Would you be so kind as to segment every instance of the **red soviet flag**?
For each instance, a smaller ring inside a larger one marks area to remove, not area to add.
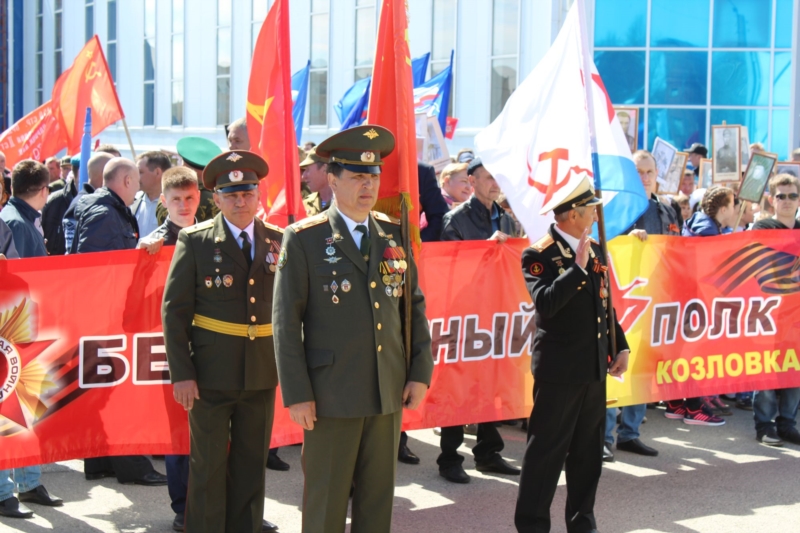
[[[78,54],[69,70],[63,73],[56,85],[61,85],[58,95],[54,86],[52,99],[54,112],[60,120],[66,141],[68,152],[73,154],[79,152],[83,132],[86,107],[92,107],[92,136],[97,135],[107,127],[125,117],[123,113],[108,66],[99,41],[96,34]]]
[[[6,168],[12,168],[19,162],[26,159],[32,159],[40,161],[54,155],[66,147],[66,141],[63,136],[58,119],[53,112],[50,100],[39,107],[21,119],[0,135],[0,148],[6,156]]]
[[[300,193],[300,176],[297,143],[292,113],[289,16],[288,1],[276,0],[267,15],[258,36],[253,56],[248,88],[246,111],[248,133],[253,151],[260,154],[269,164],[269,175],[259,186],[263,213],[259,215],[265,220],[283,227],[290,223],[290,216],[295,221],[306,217]]]
[[[419,243],[419,222],[420,212],[412,70],[408,38],[408,15],[405,0],[383,0],[372,78],[367,123],[387,127],[396,137],[396,148],[384,161],[381,174],[381,185],[377,210],[396,217],[400,217],[402,201],[409,206],[410,235],[415,243]]]

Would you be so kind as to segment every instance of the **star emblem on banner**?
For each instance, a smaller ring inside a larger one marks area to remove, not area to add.
[[[608,261],[611,280],[614,307],[616,311],[616,318],[626,335],[644,314],[652,301],[652,297],[646,296],[635,296],[630,294],[637,288],[646,286],[650,280],[636,276],[628,285],[620,286],[618,275],[610,252],[608,256]]]

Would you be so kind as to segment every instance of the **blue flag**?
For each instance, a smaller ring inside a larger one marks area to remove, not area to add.
[[[306,66],[291,76],[291,84],[292,97],[293,105],[292,112],[296,136],[296,144],[300,144],[301,140],[309,83],[310,59]]]
[[[371,76],[357,81],[355,84],[348,89],[340,101],[334,105],[334,110],[341,124],[341,129],[344,130],[362,124],[366,118],[368,109],[369,91],[371,80]],[[419,83],[423,82],[427,69],[430,53],[426,53],[418,58],[412,60],[412,72],[415,86]]]
[[[448,112],[452,82],[453,51],[451,51],[450,65],[438,74],[426,82],[414,88],[414,99],[415,113],[426,111],[429,116],[434,116],[438,117],[442,133],[446,132],[446,121]]]
[[[79,174],[76,178],[78,179],[78,189],[80,191],[83,184],[88,183],[88,161],[91,156],[92,126],[92,112],[91,107],[87,107],[85,117],[84,131],[81,142]]]

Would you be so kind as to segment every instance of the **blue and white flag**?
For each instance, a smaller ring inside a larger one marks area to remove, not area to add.
[[[366,118],[368,109],[369,94],[371,82],[371,76],[357,81],[346,92],[340,101],[334,105],[334,110],[341,124],[341,129],[344,130],[354,126],[361,125]],[[415,87],[418,82],[423,83],[428,64],[430,53],[425,54],[412,60],[412,70]]]
[[[415,86],[414,92],[414,101],[415,113],[427,112],[428,116],[433,116],[438,117],[442,133],[446,132],[446,122],[452,85],[452,78],[453,52],[451,50],[450,65],[438,74],[419,86]]]
[[[296,144],[300,145],[302,134],[303,124],[308,92],[310,64],[310,59],[306,66],[291,76],[291,89],[293,106],[292,111],[293,120],[296,133]]]
[[[560,196],[565,198],[587,176],[596,183],[593,168],[593,155],[597,157],[600,188],[603,196],[606,236],[609,240],[630,228],[648,207],[648,201],[631,155],[630,149],[599,74],[590,57],[587,62],[591,67],[591,82],[597,152],[593,154],[583,72],[582,31],[576,1],[552,46],[536,67],[509,98],[501,114],[475,138],[476,150],[485,167],[497,180],[530,239],[534,241],[543,236],[553,219],[552,213],[539,215],[543,205]]]

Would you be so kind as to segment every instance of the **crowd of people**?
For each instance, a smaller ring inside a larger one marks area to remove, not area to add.
[[[363,138],[356,140],[342,132],[343,138],[332,138],[318,146],[311,143],[299,147],[304,203],[309,218],[283,233],[283,229],[257,225],[254,231],[252,216],[245,207],[257,202],[256,186],[267,172],[253,172],[252,167],[259,168],[259,161],[249,161],[251,147],[244,118],[230,124],[228,131],[228,151],[224,152],[215,144],[203,138],[189,137],[179,140],[174,154],[166,151],[151,151],[138,155],[135,161],[122,157],[114,146],[102,145],[96,148],[87,162],[88,181],[79,185],[80,157],[49,158],[43,163],[30,160],[20,162],[10,171],[5,168],[5,157],[0,154],[3,178],[0,186],[0,259],[10,259],[134,249],[141,248],[154,255],[164,246],[179,246],[172,269],[191,263],[186,246],[190,240],[201,237],[204,232],[219,232],[211,248],[223,241],[227,233],[219,220],[225,220],[238,248],[244,252],[243,268],[249,272],[256,248],[281,238],[290,251],[281,253],[281,260],[266,270],[285,281],[287,288],[300,282],[281,269],[287,261],[298,261],[296,254],[303,254],[302,242],[324,222],[343,219],[342,234],[352,234],[356,247],[352,252],[369,263],[370,243],[376,242],[370,232],[377,231],[382,238],[394,220],[377,218],[363,225],[348,217],[345,211],[369,219],[370,206],[365,210],[362,197],[342,176],[379,175],[380,158],[391,152],[391,148],[380,144],[369,145]],[[656,162],[649,152],[640,149],[632,156],[649,201],[648,207],[627,233],[645,242],[650,234],[691,237],[704,237],[749,230],[772,229],[800,229],[798,218],[800,182],[796,176],[781,173],[770,180],[762,202],[756,203],[740,201],[737,196],[737,184],[716,185],[704,190],[697,187],[699,163],[709,153],[703,145],[695,144],[687,150],[692,167],[684,174],[678,195],[659,195],[656,179]],[[420,162],[418,168],[421,214],[420,225],[422,241],[491,240],[503,243],[510,238],[526,236],[496,180],[472,150],[464,149],[452,158],[452,162],[438,172],[431,166]],[[387,508],[361,487],[377,486],[386,481],[371,478],[387,476],[393,480],[392,468],[395,461],[419,465],[420,460],[409,447],[407,435],[399,432],[399,419],[384,421],[377,415],[386,414],[386,399],[380,398],[375,409],[359,409],[340,399],[324,406],[306,406],[310,386],[317,396],[325,395],[322,374],[316,373],[292,386],[288,368],[294,368],[296,361],[284,357],[276,349],[277,365],[284,391],[284,401],[292,410],[292,418],[309,431],[317,423],[318,431],[305,433],[317,439],[310,446],[307,457],[312,473],[317,466],[330,460],[325,451],[330,445],[330,436],[355,431],[329,422],[336,417],[358,413],[378,426],[388,424],[372,444],[390,442],[392,447],[391,466],[383,458],[365,462],[363,457],[352,457],[350,478],[344,479],[336,472],[317,478],[321,485],[345,482],[355,496],[354,503],[371,506],[373,516],[358,515],[363,524],[391,518],[391,505]],[[465,432],[477,435],[472,450],[477,471],[522,477],[520,499],[533,493],[545,495],[535,508],[517,507],[517,524],[521,531],[536,531],[549,508],[555,486],[549,487],[556,468],[563,464],[569,442],[557,442],[540,436],[544,428],[557,427],[557,421],[543,418],[542,408],[519,426],[530,435],[537,435],[536,445],[529,445],[522,471],[505,460],[501,454],[505,444],[497,427],[503,424],[515,426],[521,421],[506,421],[473,425],[437,428],[441,449],[437,462],[440,475],[452,483],[467,483],[471,480],[463,467],[464,457],[457,452],[464,440]],[[226,429],[214,438],[218,445],[215,452],[205,450],[205,457],[165,456],[166,475],[157,472],[149,458],[142,456],[108,457],[85,459],[84,473],[87,480],[115,477],[120,482],[151,486],[168,485],[172,509],[175,513],[174,529],[182,532],[186,519],[187,496],[199,507],[211,506],[201,515],[195,513],[193,530],[200,530],[201,523],[218,520],[209,501],[211,487],[220,487],[219,475],[199,475],[203,460],[217,468],[225,464],[225,451],[219,452],[229,437]],[[740,410],[753,411],[756,439],[766,445],[779,446],[787,442],[800,446],[800,432],[795,428],[800,394],[800,387],[711,397],[671,399],[661,406],[665,417],[693,425],[718,426],[725,424],[725,417],[733,414],[731,404]],[[565,243],[579,259],[594,253],[586,241],[586,232],[593,222],[593,212],[583,210],[595,205],[593,190],[590,195],[587,191],[576,190],[572,199],[579,198],[570,210],[561,204],[551,206],[557,220],[550,234],[536,243],[527,259],[526,281],[537,306],[537,326],[547,325],[556,312],[545,311],[552,302],[546,290],[562,276],[578,279],[580,272],[561,268],[544,286],[542,261],[550,266],[547,248],[554,242]],[[34,514],[25,504],[56,506],[64,504],[62,499],[49,493],[42,483],[40,466],[31,466],[0,472],[0,517],[29,518]],[[642,425],[647,419],[648,405],[606,409],[604,419],[593,410],[591,416],[602,429],[604,446],[602,461],[613,461],[616,426],[616,450],[655,457],[659,452],[642,441]],[[171,369],[174,365],[172,352],[183,351],[187,358],[174,372],[182,374],[178,382],[197,382],[194,389],[176,386],[176,399],[191,410],[192,454],[196,454],[197,435],[206,430],[200,412],[210,417],[216,407],[197,392],[209,388],[188,359],[187,338],[172,338],[165,327],[167,346],[186,346],[168,349]],[[571,511],[589,524],[594,523],[591,507],[596,487],[592,465],[581,463],[584,453],[591,455],[587,450],[570,454],[574,467],[588,469],[584,477],[573,475],[567,484],[583,503]],[[335,310],[340,301],[356,297],[359,290],[347,280],[340,280],[333,260],[323,259],[329,262],[331,273],[317,271],[318,275],[331,277],[325,284],[324,303],[309,297],[308,306],[319,306],[322,312]],[[572,379],[561,375],[562,369],[547,367],[536,354],[533,371],[537,379],[536,404],[563,401],[563,392],[546,387],[549,380]],[[423,393],[412,385],[426,387],[430,377],[426,362],[430,349],[428,337],[428,349],[411,355],[411,367],[416,377],[408,382],[403,392],[405,405],[417,404]],[[258,480],[249,479],[252,491],[229,489],[228,506],[248,516],[258,511]],[[291,347],[302,341],[298,335],[299,324],[279,323],[273,314],[276,342]],[[336,156],[346,143],[367,143],[357,149],[375,152],[368,165],[362,161],[348,161]],[[271,401],[268,397],[252,400],[218,398],[218,405],[234,403],[239,410],[255,401],[261,406],[249,414],[260,413],[275,400],[273,395]],[[343,512],[341,504],[315,516],[315,527],[323,527],[327,520],[340,522],[348,504],[345,497]],[[259,524],[228,517],[230,527],[248,529],[253,527],[261,531],[275,531],[279,527],[259,517]],[[289,471],[290,465],[280,459],[277,449],[271,449],[263,461],[267,468],[277,471]],[[264,370],[266,385],[244,386],[233,379],[231,388],[274,389],[278,377]],[[175,308],[174,317],[180,317],[180,306],[169,285],[177,282],[171,277],[166,291],[165,310]],[[275,305],[284,304],[290,309],[299,293],[287,290],[281,294],[276,288]],[[250,276],[249,285],[259,287],[264,283],[272,293],[272,276],[260,272],[260,277]],[[309,505],[334,506],[331,502],[324,503],[327,496],[313,491],[307,494]],[[235,475],[243,479],[252,474],[252,464],[241,462]],[[319,367],[331,364],[333,353],[318,349]],[[388,296],[402,294],[403,281],[385,285]],[[616,363],[607,368],[601,362],[602,374],[624,372],[624,364]],[[332,257],[336,252],[333,246],[342,239],[336,232],[323,252]],[[242,299],[246,294],[252,304],[256,306],[256,296],[250,296],[253,289],[242,284]],[[234,227],[231,220],[243,212],[251,218]],[[216,286],[220,288],[220,276],[214,274],[204,280],[207,287],[211,289],[216,275]],[[194,279],[188,279],[184,292],[194,294]],[[227,263],[215,249],[214,262],[225,267]],[[534,456],[552,458],[551,464],[545,467]],[[582,415],[584,407],[577,405],[571,407],[574,416]],[[232,276],[225,275],[225,287],[235,286]],[[603,271],[601,267],[593,272],[599,276],[596,282],[602,284]],[[589,390],[586,394],[604,394],[603,387]],[[306,343],[314,343],[314,338],[306,328]],[[252,322],[267,310],[253,311]],[[261,476],[261,506],[263,511],[263,476]],[[753,144],[751,154],[764,149]],[[234,429],[231,425],[231,447],[233,451]],[[346,327],[327,322],[324,327]],[[224,428],[230,423],[230,416],[223,419]],[[800,160],[800,151],[796,151],[792,157]],[[252,340],[257,334],[246,328]],[[271,429],[271,413],[265,419]],[[244,159],[250,166],[241,166],[240,159]],[[582,439],[577,432],[569,439]],[[381,321],[386,323],[393,318],[384,316]],[[367,473],[370,464],[378,470]],[[302,269],[292,271],[293,275],[302,274]],[[357,271],[347,275],[356,280]],[[575,263],[587,274],[576,258]],[[378,300],[374,300],[375,309],[379,308]],[[353,187],[370,187],[356,183]],[[337,278],[341,289],[337,295]],[[416,340],[424,345],[423,336]],[[352,479],[352,471],[356,472],[357,479]],[[194,479],[190,485],[190,469]],[[304,404],[303,410],[293,408]],[[172,331],[181,329],[175,324]],[[416,293],[419,289],[408,287]],[[216,217],[221,212],[226,216]]]

